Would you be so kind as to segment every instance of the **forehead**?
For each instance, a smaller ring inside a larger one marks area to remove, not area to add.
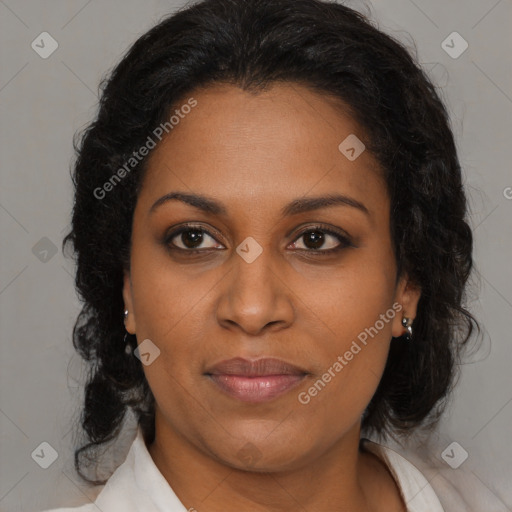
[[[231,85],[217,84],[190,93],[182,102],[192,97],[198,103],[189,113],[181,115],[179,121],[150,154],[141,194],[138,200],[147,203],[173,190],[194,191],[218,197],[220,201],[248,209],[253,202],[286,203],[298,197],[336,192],[350,194],[358,199],[367,198],[374,204],[386,202],[387,196],[378,163],[368,151],[364,151],[354,160],[350,160],[339,148],[341,142],[366,139],[361,127],[343,110],[342,103],[297,84],[276,84],[266,91],[255,94]],[[180,110],[180,102],[174,108]]]

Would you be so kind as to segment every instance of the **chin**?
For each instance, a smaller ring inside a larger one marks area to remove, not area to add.
[[[276,428],[276,422],[273,422],[273,429],[267,425],[254,431],[254,424],[250,430],[239,428],[236,433],[230,430],[233,436],[223,443],[211,440],[211,444],[214,448],[212,451],[216,457],[226,465],[238,470],[254,472],[258,473],[287,471],[296,469],[307,463],[312,457],[311,452],[314,447],[305,447],[297,443],[297,435],[293,436],[283,430],[279,434],[271,432]],[[304,439],[304,435],[299,438]]]

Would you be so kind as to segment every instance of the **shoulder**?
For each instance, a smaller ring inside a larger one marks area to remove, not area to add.
[[[443,507],[436,493],[423,473],[413,464],[406,458],[391,448],[367,439],[362,438],[361,441],[361,450],[368,451],[379,457],[386,466],[393,477],[400,491],[408,512],[445,512]]]
[[[436,451],[423,446],[403,448],[392,443],[388,446],[365,439],[361,441],[364,446],[382,457],[389,465],[392,472],[400,482],[401,488],[416,487],[417,492],[405,491],[411,498],[411,504],[415,505],[417,500],[428,502],[432,499],[440,504],[435,510],[454,512],[481,512],[481,510],[507,510],[494,492],[479,479],[467,464],[463,464],[455,470],[435,455]],[[413,511],[433,510],[422,505],[409,509]]]
[[[133,512],[150,511],[186,512],[186,509],[156,466],[153,461],[144,442],[142,432],[139,428],[124,461],[114,472],[97,496],[94,502],[73,508],[60,508],[43,511],[46,512]]]
[[[99,487],[94,500],[90,502],[76,506],[59,507],[42,511],[43,512],[111,512],[119,510],[123,510],[123,512],[133,512],[140,509],[134,508],[134,501],[140,500],[140,491],[135,476],[135,463],[139,453],[145,449],[142,434],[137,432],[136,438],[132,440],[127,452],[122,463],[118,466],[104,485]],[[139,468],[144,471],[145,467]]]

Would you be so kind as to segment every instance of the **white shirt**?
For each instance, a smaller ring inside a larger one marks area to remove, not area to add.
[[[50,510],[45,512],[184,512],[193,511],[193,504],[188,508],[180,501],[153,461],[144,441],[140,427],[125,460],[115,471],[104,486],[94,502],[73,508],[62,508]],[[387,466],[397,482],[409,512],[445,512],[430,484],[419,470],[406,459],[391,449],[369,440],[363,439],[364,448],[378,456]]]

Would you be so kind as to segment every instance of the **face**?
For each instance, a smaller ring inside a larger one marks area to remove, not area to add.
[[[163,431],[198,451],[228,466],[243,468],[252,463],[264,471],[290,469],[314,460],[359,431],[361,417],[377,387],[385,365],[391,337],[403,335],[402,316],[414,318],[419,294],[404,277],[396,283],[396,265],[390,237],[390,202],[377,162],[368,151],[343,153],[338,147],[349,135],[366,138],[360,127],[327,97],[295,84],[280,84],[254,96],[233,86],[217,84],[190,94],[197,102],[152,152],[134,213],[130,270],[125,273],[123,296],[129,313],[125,328],[136,336],[145,361],[144,371],[156,400],[157,437]],[[218,364],[234,357],[252,361],[271,357],[292,366],[243,366]],[[165,200],[161,197],[175,193],[188,195]],[[317,198],[331,196],[330,204]]]

